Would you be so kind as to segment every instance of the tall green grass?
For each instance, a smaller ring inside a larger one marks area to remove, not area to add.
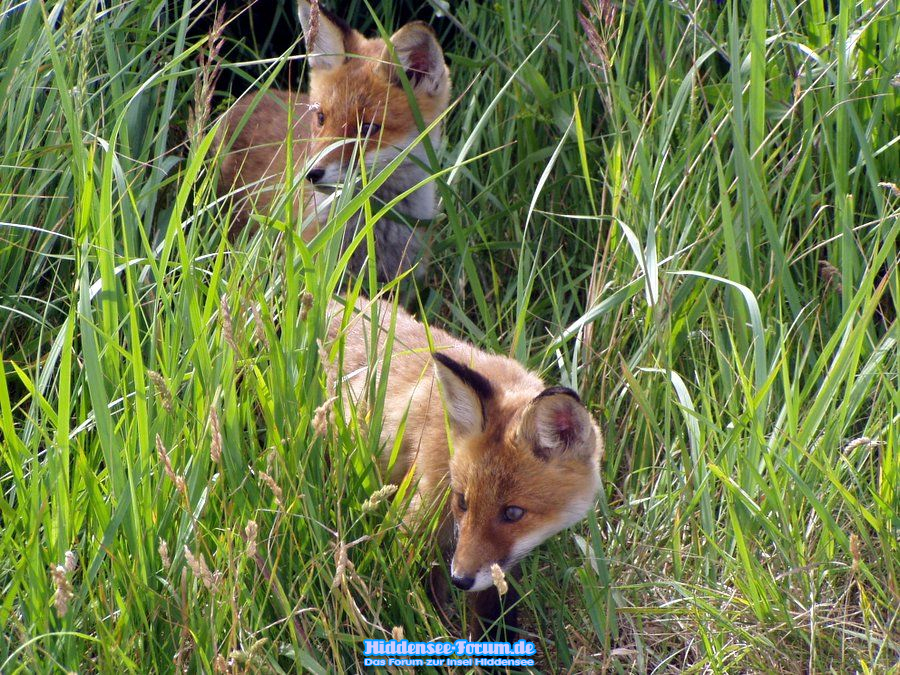
[[[454,4],[446,10],[444,43],[460,102],[448,115],[439,177],[443,214],[434,225],[429,280],[411,303],[420,316],[579,390],[601,423],[606,440],[603,495],[585,523],[545,544],[524,563],[521,614],[544,671],[889,671],[898,661],[900,359],[897,351],[898,91],[900,17],[892,2],[670,1],[579,5],[550,2]],[[441,614],[428,600],[420,577],[437,554],[428,537],[400,533],[403,495],[375,504],[380,399],[364,416],[345,416],[326,390],[320,350],[326,301],[344,282],[339,229],[356,205],[346,194],[328,231],[304,245],[290,212],[230,242],[228,209],[215,201],[208,40],[188,30],[201,5],[191,3],[7,2],[0,13],[0,578],[0,672],[108,670],[359,670],[363,637],[458,637],[462,616]],[[284,61],[254,63],[263,85],[280,78]],[[347,19],[356,26],[375,25],[364,3],[351,3]],[[402,3],[371,7],[389,30]],[[366,274],[353,291],[373,290]]]

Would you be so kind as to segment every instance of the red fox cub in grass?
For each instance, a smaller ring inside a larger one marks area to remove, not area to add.
[[[328,366],[330,383],[343,387],[345,400],[364,401],[372,378],[387,377],[381,436],[387,463],[400,427],[406,420],[399,455],[384,478],[398,485],[410,471],[416,489],[407,518],[412,520],[443,508],[438,535],[441,547],[450,559],[451,583],[474,594],[469,599],[475,614],[487,625],[499,618],[501,607],[492,577],[493,565],[510,572],[527,553],[551,536],[583,519],[593,505],[600,485],[599,462],[603,449],[600,431],[576,393],[566,387],[550,386],[510,358],[485,353],[439,329],[430,328],[431,344],[424,326],[401,309],[397,309],[389,373],[381,373],[387,335],[394,317],[390,304],[360,299],[342,330],[344,307],[333,301],[329,308],[329,339],[331,344],[344,340],[342,370],[335,364]],[[373,349],[373,321],[376,325],[377,349]],[[508,611],[506,625],[516,620]]]
[[[408,23],[391,36],[391,47],[379,38],[367,39],[335,15],[304,0],[298,0],[298,12],[308,51],[309,94],[273,90],[262,97],[247,94],[225,114],[217,136],[226,153],[221,163],[220,192],[245,192],[248,202],[238,214],[239,223],[246,222],[249,211],[269,212],[275,205],[287,179],[288,137],[292,138],[292,166],[297,182],[309,181],[296,186],[295,212],[311,221],[302,234],[308,242],[321,227],[328,210],[320,204],[362,156],[370,177],[385,167],[420,136],[413,107],[417,107],[425,126],[431,124],[449,107],[450,79],[443,53],[431,28],[422,22]],[[437,202],[434,183],[427,183],[400,201],[393,209],[400,219],[382,219],[373,226],[379,279],[389,280],[412,267],[424,252],[421,237],[407,221],[430,220],[436,216]],[[387,203],[429,176],[424,147],[419,143],[374,194],[376,202]],[[351,260],[351,269],[358,273],[366,258],[366,245],[358,246]],[[362,220],[361,213],[349,220],[343,243],[348,244]],[[411,86],[415,101],[411,103],[403,87],[403,73]],[[440,124],[429,135],[434,146],[440,143]]]

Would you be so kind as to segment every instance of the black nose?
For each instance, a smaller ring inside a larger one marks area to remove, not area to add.
[[[462,590],[466,591],[472,588],[475,582],[475,577],[459,577],[454,575],[450,577],[453,585]]]
[[[320,182],[324,176],[326,170],[318,168],[313,168],[308,171],[307,175],[307,179],[314,184]]]

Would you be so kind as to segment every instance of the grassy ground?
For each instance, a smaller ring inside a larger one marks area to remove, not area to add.
[[[448,117],[440,180],[444,214],[434,226],[433,266],[416,311],[490,350],[511,355],[553,380],[578,388],[600,421],[607,441],[603,495],[589,520],[543,545],[525,564],[522,609],[545,671],[886,672],[900,660],[900,497],[900,362],[894,318],[898,301],[900,17],[893,2],[643,0],[590,6],[548,0],[523,3],[456,3],[439,24],[460,102]],[[228,218],[213,202],[207,39],[191,32],[192,2],[105,3],[4,0],[0,6],[0,526],[0,671],[219,669],[353,671],[361,668],[360,639],[398,634],[421,640],[456,635],[458,618],[437,616],[418,579],[435,553],[426,536],[410,540],[397,532],[402,502],[365,503],[378,485],[374,443],[357,422],[329,409],[319,354],[325,303],[341,279],[336,237],[322,236],[308,247],[277,222],[229,243]],[[367,6],[350,2],[351,24],[372,26]],[[266,81],[278,78],[284,60],[255,65]],[[375,13],[389,27],[401,6],[387,1]]]

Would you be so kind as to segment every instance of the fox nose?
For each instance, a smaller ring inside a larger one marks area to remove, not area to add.
[[[320,168],[314,168],[309,170],[306,177],[311,183],[315,184],[321,181],[325,174],[325,170]]]
[[[466,591],[472,588],[475,582],[475,578],[467,576],[466,577],[462,577],[451,575],[451,581],[453,585],[462,590]]]

